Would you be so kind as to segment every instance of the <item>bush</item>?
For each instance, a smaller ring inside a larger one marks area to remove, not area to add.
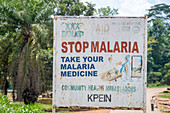
[[[21,105],[12,103],[8,98],[7,96],[1,96],[0,94],[0,113],[44,113],[43,109],[39,107],[37,103],[25,105],[26,104]]]
[[[33,90],[35,89],[30,88],[26,88],[23,93],[23,95],[22,95],[24,99],[24,103],[27,104],[31,104],[32,102],[32,104],[36,102],[38,98],[38,94]]]
[[[160,86],[161,85],[160,82],[156,81],[155,84],[155,86]]]

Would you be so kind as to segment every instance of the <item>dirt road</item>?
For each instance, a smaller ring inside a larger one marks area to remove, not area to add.
[[[157,109],[155,107],[154,111],[151,111],[151,107],[150,102],[151,97],[157,94],[158,93],[163,91],[167,89],[165,88],[147,88],[147,113],[162,113]],[[143,111],[135,110],[136,111],[132,110],[134,111],[130,110],[109,110],[105,109],[107,110],[91,110],[87,111],[77,112],[78,113],[143,113]]]
[[[152,111],[151,110],[150,100],[152,96],[156,95],[156,94],[165,90],[167,89],[165,88],[147,88],[147,113],[161,113],[158,109],[154,109],[154,112]]]

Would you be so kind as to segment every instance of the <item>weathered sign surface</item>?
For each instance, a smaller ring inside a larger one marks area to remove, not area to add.
[[[146,43],[147,43],[146,30],[147,23],[145,17],[56,17],[54,21],[54,41],[53,80],[53,107],[69,107],[73,106],[84,107],[102,107],[121,108],[121,107],[145,109],[146,99],[145,95],[146,85],[146,53],[147,48]]]

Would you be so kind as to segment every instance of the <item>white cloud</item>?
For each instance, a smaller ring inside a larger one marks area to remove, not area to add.
[[[96,4],[96,8],[106,7],[107,6],[111,6],[112,7],[114,5],[112,4],[117,2],[114,2],[116,0],[80,0],[83,2],[91,2]]]
[[[120,0],[118,1],[120,5],[119,8],[119,14],[122,16],[145,16],[143,15],[147,13],[146,10],[147,9],[149,9],[152,4],[148,3],[147,0]]]
[[[109,6],[112,8],[118,8],[119,15],[117,16],[145,16],[143,15],[147,14],[146,8],[147,9],[149,9],[151,5],[152,7],[154,4],[163,3],[169,4],[170,2],[170,0],[80,0],[83,2],[91,2],[96,4],[96,7],[94,8],[97,8]]]

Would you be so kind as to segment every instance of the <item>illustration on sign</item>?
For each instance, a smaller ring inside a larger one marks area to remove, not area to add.
[[[132,65],[132,77],[141,77],[142,63],[142,56],[133,56],[132,59],[133,64]]]

